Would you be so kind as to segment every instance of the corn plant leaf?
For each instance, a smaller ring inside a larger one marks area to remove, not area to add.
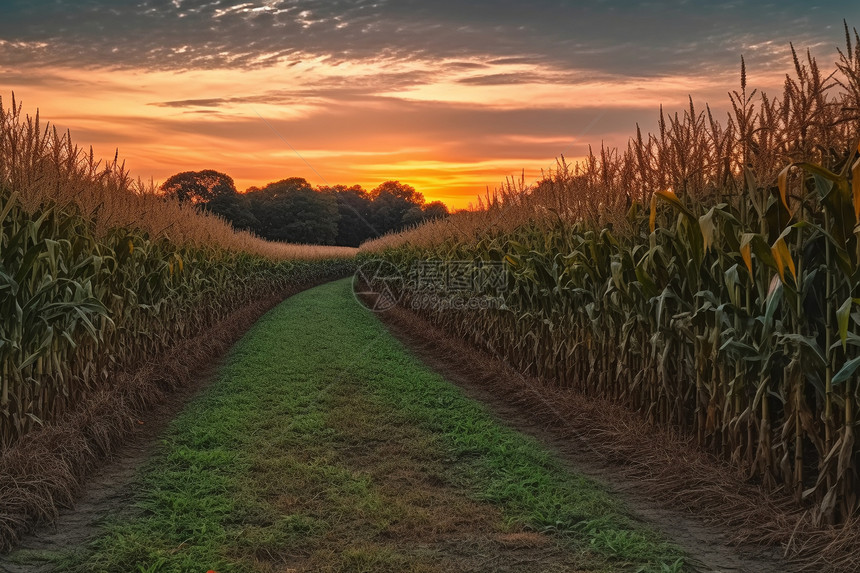
[[[821,202],[825,208],[830,220],[830,233],[838,239],[837,245],[843,246],[857,221],[851,187],[846,178],[835,182],[814,173],[813,179],[816,187],[822,195]]]
[[[784,236],[781,235],[775,242],[771,249],[772,254],[777,266],[777,271],[782,281],[785,283],[785,269],[788,269],[796,283],[797,281],[796,268],[789,249],[788,245],[785,240]]]
[[[735,264],[725,271],[724,275],[725,277],[725,282],[731,303],[737,307],[741,306],[738,297],[740,281],[738,271],[738,265]]]
[[[666,188],[668,189],[657,191],[655,192],[655,196],[659,196],[670,203],[684,214],[690,219],[695,219],[692,213],[683,203],[673,190]]]
[[[716,229],[713,219],[715,212],[715,208],[711,208],[708,212],[700,217],[698,221],[703,240],[703,246],[705,253],[709,252],[714,240]]]
[[[849,331],[847,333],[846,345],[860,348],[860,336]],[[831,350],[835,350],[842,346],[842,342],[837,339],[830,347]],[[855,299],[855,303],[857,302]]]
[[[677,299],[676,295],[671,291],[668,285],[661,293],[657,298],[657,303],[655,308],[656,312],[656,318],[658,325],[661,321],[661,319],[666,303],[666,299]]]
[[[823,199],[831,193],[835,187],[835,182],[824,177],[823,177],[817,173],[813,173],[813,179],[816,189],[819,193],[819,197]]]
[[[658,291],[656,284],[644,268],[642,264],[635,266],[635,273],[638,281],[642,286],[643,293],[646,299],[649,300],[656,296]]]
[[[3,209],[0,213],[0,222],[3,222],[17,201],[18,196],[18,192],[13,192],[7,201]]]
[[[6,290],[10,290],[13,296],[17,294],[18,290],[18,284],[12,276],[6,273],[0,268],[0,292]]]
[[[757,354],[756,348],[749,344],[742,341],[731,338],[723,343],[719,348],[719,352],[725,352],[731,355],[732,358],[737,359],[746,359],[753,357]]]
[[[776,261],[772,253],[771,248],[768,244],[763,235],[752,233],[747,233],[742,236],[741,246],[748,244],[751,248],[757,259],[769,267],[775,270],[777,269]]]
[[[779,335],[780,342],[788,341],[794,343],[803,354],[804,358],[811,358],[817,363],[814,368],[823,367],[827,364],[825,357],[817,343],[814,337],[809,337],[794,333],[788,333]],[[803,352],[805,348],[808,352]]]
[[[751,251],[751,243],[756,234],[746,233],[742,237],[740,247],[740,253],[751,276],[753,272],[752,268]]]
[[[654,233],[656,226],[657,197],[656,192],[651,197],[650,205],[649,220],[649,228],[651,233]]]
[[[843,351],[847,346],[847,337],[850,315],[853,299],[849,297],[839,308],[836,312],[838,328],[841,343],[842,343]]]
[[[781,201],[785,208],[790,213],[792,213],[788,203],[787,180],[790,169],[796,164],[792,163],[783,168],[778,175],[778,187]]]
[[[624,290],[623,271],[622,263],[619,261],[612,261],[610,266],[612,278],[615,288],[619,290]]]
[[[780,281],[785,282],[785,278],[784,273],[785,267],[780,253],[775,247],[771,247],[771,252],[775,262],[776,268]]]
[[[767,203],[769,196],[765,193],[760,192],[758,183],[755,175],[751,169],[747,166],[744,166],[744,173],[748,197],[759,218],[763,217],[767,208]]]
[[[851,168],[852,187],[855,218],[856,219],[860,220],[860,157],[854,163]]]
[[[832,385],[835,386],[842,384],[853,376],[858,367],[860,367],[860,357],[857,357],[845,363],[841,369],[834,375],[831,381]]]
[[[40,242],[32,246],[26,251],[15,276],[16,282],[20,284],[25,283],[27,277],[32,271],[34,263],[44,251],[44,243]]]
[[[736,227],[741,227],[742,223],[732,213],[728,211],[728,205],[724,203],[720,203],[714,207],[714,215],[718,216],[722,219],[726,221]]]
[[[771,282],[766,301],[766,307],[765,314],[763,318],[763,339],[769,336],[773,323],[775,313],[782,299],[783,289],[782,283],[775,275]]]
[[[795,166],[799,167],[812,174],[834,182],[838,182],[844,179],[838,174],[832,172],[825,168],[818,165],[806,162],[797,162],[790,165],[789,167]]]

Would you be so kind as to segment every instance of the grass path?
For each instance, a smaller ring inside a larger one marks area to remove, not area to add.
[[[354,301],[348,281],[338,281],[293,296],[264,317],[231,352],[213,384],[172,423],[158,455],[140,472],[135,506],[109,520],[101,537],[72,555],[50,556],[62,571],[157,572],[396,571],[676,571],[683,567],[682,556],[653,533],[634,523],[600,486],[573,474],[535,442],[499,424],[483,408],[409,355],[372,315]]]

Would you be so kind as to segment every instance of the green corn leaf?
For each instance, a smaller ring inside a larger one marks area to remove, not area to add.
[[[852,377],[860,365],[860,357],[857,357],[845,363],[845,364],[833,377],[831,382],[833,386],[840,385]]]

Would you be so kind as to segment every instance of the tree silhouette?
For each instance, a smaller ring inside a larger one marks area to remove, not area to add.
[[[411,186],[397,181],[386,181],[371,191],[370,196],[373,203],[373,222],[380,235],[390,231],[398,230],[421,220],[421,208],[424,203],[424,197]]]
[[[181,202],[189,202],[200,208],[224,217],[237,229],[252,229],[259,225],[250,210],[246,198],[237,192],[233,179],[226,174],[213,170],[181,172],[170,177],[161,185],[160,189],[166,197],[174,197]]]
[[[238,229],[247,229],[268,240],[315,244],[332,244],[355,247],[367,240],[420,223],[426,220],[448,216],[448,210],[442,202],[436,201],[426,204],[423,195],[412,186],[395,181],[386,181],[369,192],[358,185],[349,186],[339,185],[315,188],[304,178],[293,177],[270,183],[262,188],[250,187],[243,193],[237,193],[232,177],[214,170],[177,172],[159,187],[166,197],[172,197],[223,217]]]
[[[373,222],[372,201],[368,192],[358,185],[348,187],[344,185],[336,185],[332,187],[321,188],[320,191],[334,196],[336,200],[340,217],[338,224],[338,231],[336,239],[336,245],[357,247],[364,241],[377,236],[376,228]]]
[[[424,219],[429,220],[448,217],[449,213],[447,206],[442,202],[437,200],[424,205],[423,207]]]
[[[254,230],[262,237],[270,240],[297,243],[334,244],[337,236],[339,216],[337,202],[332,195],[314,190],[305,179],[294,177],[268,184],[260,190],[247,193],[252,213],[259,223]]]
[[[238,194],[233,179],[227,175],[214,170],[180,172],[170,177],[161,185],[160,189],[167,196],[174,196],[181,202],[189,201],[194,204],[206,204],[214,199],[225,195],[229,196]]]

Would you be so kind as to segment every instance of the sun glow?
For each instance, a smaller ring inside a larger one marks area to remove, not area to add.
[[[430,200],[441,199],[454,208],[463,207],[510,175],[525,169],[533,180],[561,154],[583,156],[590,141],[623,145],[635,125],[605,118],[637,108],[654,119],[659,105],[684,109],[688,92],[706,98],[725,91],[728,77],[673,77],[637,78],[569,72],[538,65],[494,63],[487,58],[434,61],[420,60],[331,61],[324,57],[295,58],[289,62],[238,69],[202,69],[177,72],[95,68],[85,71],[56,67],[39,71],[44,81],[32,82],[10,69],[1,70],[0,81],[28,107],[38,105],[42,117],[73,133],[76,142],[92,145],[98,155],[112,156],[117,147],[133,174],[160,181],[181,170],[215,169],[232,175],[240,189],[291,176],[305,177],[314,184],[359,184],[371,188],[385,180],[397,179],[415,186]],[[267,54],[261,61],[280,61],[276,54]]]

